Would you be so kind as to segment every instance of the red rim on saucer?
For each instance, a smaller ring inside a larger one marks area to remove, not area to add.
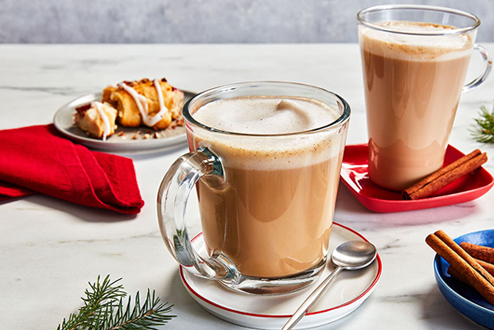
[[[280,329],[311,291],[310,287],[290,294],[273,296],[265,296],[243,295],[229,290],[214,281],[199,278],[187,272],[180,265],[180,278],[191,297],[210,313],[231,323],[252,328],[265,329]],[[318,326],[333,322],[349,314],[358,308],[372,293],[381,277],[382,269],[381,260],[379,254],[373,264],[367,268],[352,274],[343,274],[328,291],[309,311],[296,327],[300,329]],[[349,228],[334,222],[330,242],[330,251],[343,242],[351,240],[361,240],[368,241],[361,234]],[[193,239],[193,244],[198,244],[198,248],[204,245],[201,233]],[[325,267],[321,280],[330,272],[329,267]]]
[[[430,197],[417,200],[403,200],[400,192],[392,191],[381,187],[370,181],[368,173],[368,144],[347,145],[345,149],[341,172],[341,179],[345,185],[363,206],[372,211],[379,212],[398,212],[432,208],[467,202],[478,198],[490,190],[494,184],[494,179],[491,174],[482,167],[466,175],[440,190]],[[462,152],[449,145],[446,151],[444,165],[445,166],[459,158],[465,155]]]

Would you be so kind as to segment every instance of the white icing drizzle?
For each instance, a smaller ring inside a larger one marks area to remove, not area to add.
[[[160,111],[156,114],[150,117],[147,100],[144,96],[139,94],[134,88],[124,83],[120,83],[118,86],[122,88],[130,94],[133,98],[136,104],[141,115],[143,121],[146,126],[152,127],[162,119],[168,110],[164,105],[163,95],[162,91],[160,87],[159,80],[154,80],[154,86],[157,92],[160,107]]]
[[[159,102],[160,110],[155,116],[156,117],[160,116],[160,120],[164,117],[165,113],[169,111],[168,110],[165,106],[164,103],[163,94],[161,89],[160,84],[158,80],[154,80],[154,85],[157,92]]]
[[[92,106],[94,106],[101,117],[103,121],[104,125],[104,129],[102,138],[104,142],[110,133],[111,128],[110,125],[109,119],[108,117],[102,108],[102,104],[99,102],[94,102],[93,101]]]

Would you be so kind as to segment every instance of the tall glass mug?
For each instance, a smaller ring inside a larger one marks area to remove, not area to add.
[[[218,87],[204,92],[191,99],[184,107],[183,113],[190,152],[180,157],[169,169],[162,181],[158,195],[158,215],[161,234],[171,254],[186,270],[205,278],[216,280],[227,287],[236,291],[255,294],[277,294],[297,290],[313,282],[324,266],[326,261],[343,152],[350,113],[349,105],[341,97],[323,89],[301,84],[277,82],[250,82]],[[195,185],[197,190],[205,249],[202,253],[196,245],[191,243],[184,217],[188,196]]]
[[[383,187],[394,190],[402,190],[442,167],[445,153],[461,93],[478,86],[485,80],[490,72],[492,62],[484,48],[474,43],[480,20],[475,16],[461,11],[439,7],[404,5],[390,5],[368,8],[358,13],[359,29],[359,39],[363,68],[369,141],[369,176],[373,182]],[[471,55],[474,49],[479,51],[486,63],[486,67],[482,75],[466,85],[464,83]]]

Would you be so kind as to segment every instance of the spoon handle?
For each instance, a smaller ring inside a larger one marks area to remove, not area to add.
[[[302,319],[306,312],[312,305],[322,294],[332,281],[345,267],[338,266],[333,272],[320,283],[295,312],[291,318],[286,323],[281,330],[287,330],[291,329]]]

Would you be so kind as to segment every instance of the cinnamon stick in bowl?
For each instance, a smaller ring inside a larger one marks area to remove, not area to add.
[[[403,199],[408,200],[414,200],[427,197],[468,173],[478,168],[487,161],[487,154],[481,152],[478,148],[470,153],[460,158],[443,168],[433,173],[402,192]]]
[[[494,264],[489,263],[484,261],[483,260],[474,258],[484,269],[492,275],[494,276]],[[455,268],[450,265],[448,268],[447,272],[452,276],[466,283],[467,283],[462,274],[460,274]]]
[[[479,245],[466,242],[462,242],[460,245],[463,249],[475,258],[478,259],[482,260],[489,263],[494,264],[494,248]]]
[[[434,250],[454,268],[465,282],[469,284],[479,292],[490,304],[494,305],[494,277],[488,272],[452,239],[446,234],[440,230],[427,236],[426,241],[429,246]]]

